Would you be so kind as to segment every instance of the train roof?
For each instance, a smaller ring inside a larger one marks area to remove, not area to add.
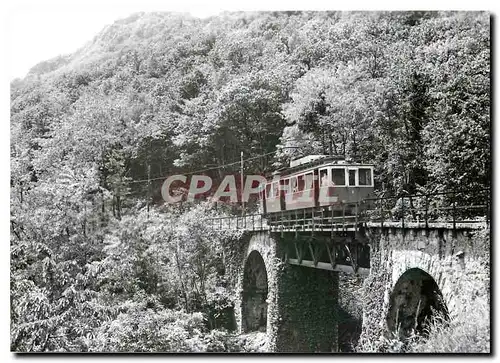
[[[313,170],[319,167],[323,167],[340,165],[345,166],[374,166],[373,164],[365,163],[359,163],[348,161],[344,158],[336,155],[331,156],[327,155],[311,155],[306,157],[294,160],[290,163],[290,167],[286,167],[276,170],[273,175],[289,176],[297,174],[305,173],[311,170]]]

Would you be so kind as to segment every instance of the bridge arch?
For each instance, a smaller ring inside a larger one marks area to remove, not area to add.
[[[243,278],[242,305],[242,328],[243,332],[260,331],[267,331],[267,318],[268,306],[267,301],[269,289],[268,276],[265,263],[261,254],[257,251],[253,249],[248,256],[244,265]]]
[[[387,327],[390,332],[397,332],[400,338],[407,337],[414,329],[417,334],[425,335],[428,325],[433,317],[440,315],[448,320],[449,316],[448,309],[444,301],[442,293],[437,283],[431,275],[419,268],[410,268],[401,275],[394,286],[390,295],[389,302],[389,310],[386,319]]]

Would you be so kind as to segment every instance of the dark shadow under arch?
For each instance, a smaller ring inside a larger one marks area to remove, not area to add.
[[[397,332],[400,338],[406,338],[414,331],[418,334],[424,336],[427,334],[427,328],[433,317],[437,317],[439,315],[446,320],[448,320],[448,311],[441,292],[436,282],[429,274],[422,270],[417,268],[413,268],[406,271],[398,280],[391,294],[390,299],[389,311],[387,318],[387,325],[390,332]]]
[[[242,326],[243,332],[260,331],[266,331],[267,321],[267,306],[268,284],[267,274],[264,261],[261,255],[256,251],[252,251],[248,257],[244,267],[243,280],[242,313]]]

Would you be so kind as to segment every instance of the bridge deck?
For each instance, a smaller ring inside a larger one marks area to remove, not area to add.
[[[420,221],[416,222],[404,221],[360,221],[357,223],[314,223],[310,221],[306,221],[302,224],[291,224],[286,222],[280,223],[271,223],[261,215],[252,215],[243,217],[239,216],[227,217],[223,217],[212,219],[210,223],[213,228],[228,230],[263,231],[280,232],[355,232],[365,228],[387,228],[410,229],[447,229],[451,230],[455,229],[464,230],[468,229],[472,230],[483,229],[487,227],[488,223],[484,220],[443,221],[435,222],[430,222]]]

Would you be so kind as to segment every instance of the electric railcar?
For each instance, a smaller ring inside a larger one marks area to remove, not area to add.
[[[374,187],[373,172],[374,166],[370,164],[351,163],[341,158],[321,155],[312,155],[291,161],[289,168],[275,172],[272,178],[269,178],[259,197],[261,211],[265,214],[269,214],[289,212],[295,212],[300,209],[320,208],[330,211],[334,215],[341,213],[352,214],[354,206],[365,198],[369,198],[373,195]]]

